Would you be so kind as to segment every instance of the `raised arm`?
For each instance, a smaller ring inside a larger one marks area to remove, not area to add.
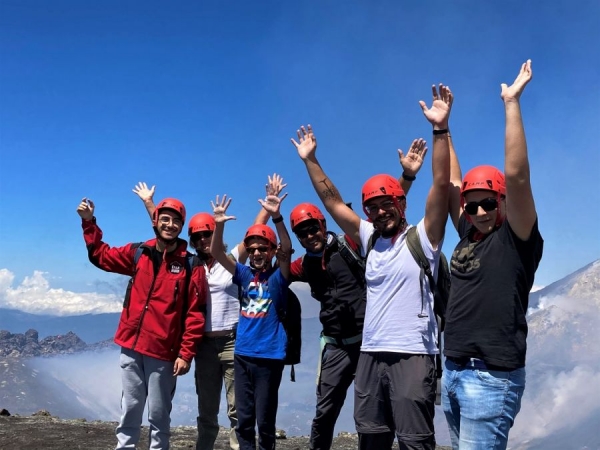
[[[223,244],[224,225],[227,220],[235,220],[235,216],[226,216],[227,209],[231,203],[231,198],[227,199],[227,195],[223,195],[221,199],[218,195],[214,202],[211,201],[215,223],[215,228],[211,242],[210,250],[211,256],[223,266],[227,271],[233,275],[235,274],[236,262],[229,258],[225,252]]]
[[[415,139],[412,143],[406,156],[401,149],[398,149],[399,160],[403,170],[402,174],[398,180],[405,194],[408,194],[413,182],[416,178],[416,175],[421,168],[427,151],[426,142],[422,139]]]
[[[356,242],[360,242],[359,232],[360,224],[360,219],[358,215],[346,205],[334,184],[326,175],[320,165],[316,157],[316,152],[317,142],[310,124],[306,129],[303,125],[297,132],[298,141],[291,139],[292,144],[296,147],[299,155],[305,164],[308,173],[314,188],[325,207],[334,220],[347,235]]]
[[[153,196],[155,192],[155,188],[154,184],[150,189],[145,182],[139,182],[132,191],[141,199],[150,217],[151,221],[153,220],[153,216],[155,209],[155,205],[153,201]]]
[[[528,240],[537,217],[530,179],[530,169],[525,135],[520,106],[520,97],[525,87],[532,78],[531,59],[523,64],[517,77],[511,86],[501,85],[501,97],[504,102],[506,119],[505,138],[505,165],[504,169],[506,181],[506,217],[514,233],[522,240]]]
[[[290,237],[286,227],[284,219],[280,211],[281,202],[287,197],[287,193],[280,197],[275,194],[277,187],[270,181],[267,187],[267,195],[265,199],[258,199],[259,202],[271,218],[275,226],[277,234],[279,238],[279,258],[278,256],[279,267],[283,276],[286,280],[290,278],[290,270],[292,245]]]
[[[448,194],[450,182],[450,164],[448,130],[448,122],[450,111],[450,88],[441,84],[438,91],[435,86],[432,86],[433,101],[431,109],[427,107],[424,101],[419,102],[424,115],[433,127],[433,152],[432,161],[433,183],[430,189],[426,203],[424,226],[431,244],[435,248],[443,240],[448,213]]]
[[[268,176],[268,181],[265,187],[268,195],[272,191],[277,197],[283,189],[288,185],[283,182],[283,178],[275,172],[272,176]],[[267,211],[262,207],[261,207],[254,221],[254,224],[266,224],[271,217]],[[247,260],[248,256],[244,243],[242,240],[237,246],[239,256],[238,261],[243,264]]]
[[[450,161],[450,183],[448,197],[448,210],[452,222],[456,230],[458,231],[458,225],[460,217],[463,213],[460,201],[460,192],[462,181],[462,174],[458,158],[455,151],[452,138],[450,133],[448,133],[448,138]]]

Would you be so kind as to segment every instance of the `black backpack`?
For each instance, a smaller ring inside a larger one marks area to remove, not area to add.
[[[291,365],[290,380],[295,383],[295,370],[294,365],[301,363],[301,348],[302,344],[301,333],[302,329],[301,320],[301,305],[299,300],[295,293],[288,287],[286,290],[286,301],[287,307],[285,311],[278,309],[277,313],[287,334],[286,353],[284,361],[284,365]]]

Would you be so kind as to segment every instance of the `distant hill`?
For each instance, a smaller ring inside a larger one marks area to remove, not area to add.
[[[118,313],[102,314],[89,314],[77,316],[63,316],[35,315],[12,309],[0,308],[0,330],[6,330],[12,333],[24,333],[30,329],[36,329],[41,339],[48,336],[65,334],[70,331],[76,334],[84,341],[89,344],[112,338],[116,330],[120,314]]]
[[[564,296],[572,298],[585,299],[595,299],[597,304],[600,306],[600,259],[589,264],[557,281],[537,291],[530,294],[529,308],[538,308],[541,299],[544,297],[553,297]]]

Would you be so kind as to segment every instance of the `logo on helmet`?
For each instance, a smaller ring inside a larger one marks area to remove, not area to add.
[[[381,186],[383,187],[380,187],[380,191],[385,195],[387,194],[385,187]]]
[[[493,185],[492,181],[488,179],[487,181],[486,179],[486,181],[488,185],[490,190],[493,190]]]

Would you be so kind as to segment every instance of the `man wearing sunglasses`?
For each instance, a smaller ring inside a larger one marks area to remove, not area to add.
[[[532,78],[531,61],[526,61],[512,86],[502,84],[501,95],[505,108],[505,158],[504,173],[492,166],[477,166],[462,178],[458,160],[451,145],[451,192],[449,198],[449,213],[460,239],[451,259],[452,284],[446,315],[444,350],[446,359],[443,377],[442,403],[448,424],[453,448],[483,448],[506,449],[509,431],[519,410],[525,386],[525,369],[528,298],[543,251],[543,240],[539,231],[537,217],[530,181],[530,171],[519,100],[524,88]]]
[[[77,208],[82,224],[89,260],[103,270],[131,277],[114,341],[121,347],[120,361],[122,386],[121,410],[122,414],[116,430],[117,450],[135,447],[139,440],[144,409],[147,401],[150,427],[150,448],[168,449],[170,437],[170,415],[177,377],[188,372],[204,329],[205,304],[208,291],[204,269],[194,257],[190,264],[186,241],[179,238],[185,222],[186,214],[184,205],[176,199],[168,198],[160,202],[154,210],[152,223],[156,237],[141,244],[128,244],[122,247],[109,247],[102,239],[102,232],[96,223],[93,201],[84,198]]]
[[[290,214],[290,225],[300,244],[306,251],[305,255],[292,262],[290,282],[298,281],[309,283],[312,297],[320,302],[320,320],[323,327],[320,340],[321,346],[321,355],[318,368],[316,413],[311,426],[310,450],[327,450],[331,448],[335,425],[344,403],[348,388],[354,380],[361,345],[366,302],[366,289],[363,266],[350,253],[349,246],[355,252],[359,251],[357,245],[347,236],[342,238],[327,230],[325,217],[316,205],[303,203],[296,206]],[[426,152],[424,142],[415,140],[405,156],[401,151],[399,155],[403,171],[400,182],[407,193],[421,166]],[[344,239],[349,247],[343,248],[340,239]]]
[[[254,225],[247,230],[243,241],[250,260],[250,266],[246,266],[227,257],[222,246],[224,223],[236,217],[226,215],[231,199],[217,197],[213,204],[213,214],[216,224],[210,251],[213,256],[233,277],[233,282],[240,286],[241,292],[238,329],[234,352],[235,392],[238,417],[238,425],[236,429],[240,450],[256,450],[255,427],[258,428],[259,448],[263,450],[275,448],[275,428],[278,403],[278,391],[282,376],[286,354],[287,336],[279,312],[287,310],[287,291],[290,268],[291,242],[280,211],[280,204],[287,194],[279,198],[271,182],[267,187],[267,197],[259,202],[275,223],[277,234],[267,225],[260,224]],[[278,259],[279,267],[275,268],[271,263],[277,252],[277,235],[281,241]]]
[[[230,450],[238,450],[239,446],[235,430],[237,422],[234,387],[234,347],[239,314],[239,287],[233,283],[231,274],[211,256],[210,247],[215,228],[215,222],[212,214],[198,213],[191,218],[188,227],[189,244],[196,252],[205,268],[209,290],[205,328],[205,332],[202,341],[198,344],[195,359],[195,379],[198,398],[197,437],[196,450],[212,450],[219,431],[218,415],[220,407],[221,393],[224,383],[227,403],[227,413],[230,423]],[[151,218],[155,209],[153,198],[155,186],[148,188],[147,183],[141,182],[132,190],[141,198]],[[244,264],[247,258],[245,243],[241,242],[231,250],[229,257],[233,260]],[[284,188],[283,179],[277,174],[268,177],[268,183],[272,183],[277,195]],[[262,206],[253,224],[266,224],[271,217]]]
[[[316,140],[310,126],[297,131],[299,142],[292,140],[305,165],[313,186],[328,211],[341,229],[364,249],[368,248],[375,230],[379,235],[368,255],[366,266],[367,299],[363,333],[363,340],[355,377],[355,421],[359,437],[359,450],[390,449],[396,434],[401,449],[435,449],[435,439],[433,423],[436,381],[435,377],[434,356],[437,352],[437,326],[433,311],[433,294],[427,284],[420,288],[420,269],[406,245],[407,223],[405,219],[406,200],[405,193],[397,179],[388,175],[376,175],[366,182],[362,190],[363,209],[370,221],[363,220],[345,204],[331,179],[325,174],[316,157]],[[417,226],[422,247],[435,275],[447,219],[449,176],[449,160],[447,128],[451,92],[448,87],[440,85],[439,93],[433,86],[433,106],[429,110],[424,102],[420,102],[424,115],[433,126],[434,146],[432,161],[433,184],[428,195],[424,218]]]

